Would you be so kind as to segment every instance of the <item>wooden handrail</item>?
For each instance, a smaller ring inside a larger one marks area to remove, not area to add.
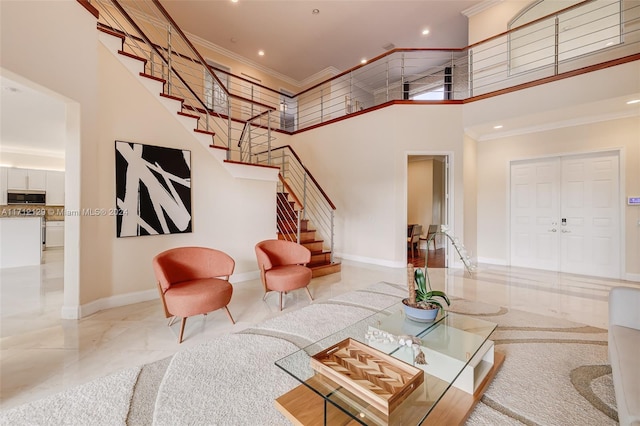
[[[78,0],[76,1],[80,4],[88,11],[97,19],[99,19],[99,13],[98,9],[93,6],[90,2],[89,0]]]
[[[169,21],[174,29],[178,32],[187,45],[191,48],[193,53],[194,53],[201,64],[206,64],[206,62],[197,49],[196,49],[177,24],[160,3],[159,0],[151,0],[161,12],[167,21]],[[212,76],[218,83],[222,87],[224,92],[229,96],[230,94],[227,88],[226,88],[215,74],[211,72]]]
[[[279,179],[287,193],[291,195],[295,203],[302,207],[300,208],[304,211],[304,204],[300,202],[295,193],[288,183],[286,181],[282,175],[283,174],[279,173],[278,176]]]
[[[195,48],[167,12],[161,5],[158,0],[152,0],[159,8],[165,16],[176,28],[188,43],[191,49],[195,52],[199,59],[190,58],[176,52],[179,55],[187,59],[205,64],[210,68],[251,84],[258,86],[274,93],[293,99],[322,85],[328,83],[349,73],[368,65],[394,53],[403,52],[425,51],[444,52],[463,52],[477,46],[501,37],[554,16],[582,6],[596,0],[585,0],[581,2],[546,15],[535,20],[482,40],[462,48],[395,48],[377,56],[370,60],[365,64],[359,64],[293,95],[289,95],[258,83],[253,82],[247,79],[224,70],[219,69],[206,63]],[[275,107],[264,105],[248,99],[240,97],[229,92],[216,75],[212,72],[213,76],[223,89],[228,96],[257,104],[275,110]],[[87,0],[76,0],[84,6]]]
[[[336,210],[336,207],[316,180],[306,167],[302,162],[297,154],[290,145],[285,145],[278,147],[271,150],[272,152],[278,150],[288,148],[296,159],[301,165],[305,172],[316,186],[322,195],[328,203],[333,210]]]
[[[153,43],[151,41],[144,31],[143,31],[131,17],[117,0],[111,0],[114,5],[118,10],[132,26],[141,36],[148,45],[155,51],[158,56],[162,58],[164,62],[168,65],[169,63],[167,59],[161,53],[159,48]],[[182,83],[187,89],[202,106],[206,108],[206,105],[183,78],[173,66],[171,66],[170,69]]]
[[[510,33],[517,31],[545,20],[557,15],[564,13],[572,9],[580,7],[596,0],[585,0],[575,4],[546,15],[521,25],[485,39],[467,46],[465,49],[470,49],[479,45],[496,39],[504,36]]]
[[[127,35],[122,31],[102,23],[98,22],[98,27],[119,33],[132,39],[153,45],[156,49],[165,50],[172,55],[178,56],[180,58],[202,65],[202,63],[198,60],[171,49],[167,49],[160,45],[151,42],[132,34]],[[228,92],[226,86],[224,87],[225,93],[228,97],[249,103],[254,104],[272,111],[276,111],[277,107],[259,102]],[[205,64],[206,67],[219,71],[223,71],[209,65]],[[216,81],[220,81],[216,76]],[[213,110],[208,109],[209,111]]]

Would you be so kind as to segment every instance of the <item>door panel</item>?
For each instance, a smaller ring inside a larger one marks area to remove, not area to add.
[[[512,203],[511,214],[511,244],[512,250],[511,265],[545,269],[558,270],[558,243],[557,222],[558,198],[556,182],[558,178],[557,173],[557,160],[542,160],[512,165],[511,172]]]
[[[511,163],[511,265],[553,270],[571,273],[619,278],[620,272],[619,167],[618,153],[599,153]]]
[[[619,197],[619,164],[618,155],[610,154],[594,154],[566,158],[562,160],[562,206],[561,217],[566,218],[566,222],[561,224],[561,271],[580,274],[611,277],[619,277],[620,271],[619,207],[617,201]]]

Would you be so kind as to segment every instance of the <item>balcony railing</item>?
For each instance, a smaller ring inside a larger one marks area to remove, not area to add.
[[[333,262],[334,242],[334,213],[336,207],[294,151],[290,146],[283,146],[254,155],[255,163],[280,166],[280,180],[278,192],[291,193],[296,203],[301,209],[301,216],[283,218],[290,222],[297,223],[296,232],[283,232],[287,234],[297,233],[297,239],[300,243],[300,220],[309,220],[316,231],[316,236],[323,240],[323,249],[331,252],[331,262]]]
[[[254,88],[248,85],[250,94],[229,91],[228,81],[223,81],[214,69],[206,65],[206,61],[157,0],[138,0],[134,2],[113,0],[94,0],[91,4],[99,10],[99,25],[124,36],[123,52],[145,60],[145,74],[165,80],[164,94],[182,100],[182,112],[199,117],[197,128],[203,131],[215,133],[214,144],[228,149],[227,159],[239,160],[238,142],[241,138],[246,121],[250,121],[254,126],[263,122],[267,129],[270,123],[269,113],[277,107],[258,102],[254,94]],[[253,134],[251,141],[255,143],[264,143],[259,138],[267,132]]]
[[[640,53],[640,6],[638,2],[623,0],[588,0],[520,26],[481,42],[459,49],[395,49],[296,94],[281,93],[247,78],[234,75],[228,71],[208,65],[208,72],[201,71],[203,60],[188,43],[176,43],[176,31],[164,15],[155,11],[157,0],[131,1],[130,13],[144,22],[143,26],[163,52],[172,52],[166,56],[168,64],[155,58],[154,52],[141,52],[144,48],[132,42],[127,47],[133,52],[150,59],[151,74],[166,75],[166,67],[175,67],[192,88],[184,95],[190,98],[189,107],[199,112],[208,111],[202,126],[215,127],[225,145],[234,150],[243,149],[245,153],[251,149],[238,143],[245,134],[244,123],[249,120],[255,128],[292,132],[302,130],[387,104],[400,101],[425,102],[459,102],[615,59]],[[111,4],[111,0],[99,0],[93,4]],[[252,142],[266,145],[267,141],[254,138]],[[168,85],[174,90],[179,82],[172,82]],[[230,117],[232,124],[220,123]]]

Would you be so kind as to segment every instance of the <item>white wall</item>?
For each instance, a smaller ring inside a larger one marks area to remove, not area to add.
[[[407,174],[408,179],[407,186],[408,199],[407,208],[407,224],[419,224],[423,226],[422,234],[426,235],[428,226],[433,223],[433,186],[434,176],[433,159],[413,160],[409,159]]]
[[[236,260],[236,277],[257,277],[253,247],[260,239],[275,237],[275,183],[231,178],[188,131],[183,128],[97,41],[96,19],[74,0],[57,1],[1,1],[1,66],[4,72],[27,79],[47,89],[65,101],[67,107],[66,190],[66,209],[75,210],[115,207],[114,142],[120,140],[189,149],[192,153],[193,232],[189,234],[117,239],[115,235],[115,217],[68,216],[65,222],[65,306],[62,311],[69,317],[84,315],[114,304],[131,303],[133,294],[144,298],[157,297],[151,266],[151,258],[163,249],[187,244],[212,246],[227,252]]]
[[[521,135],[480,142],[478,144],[477,184],[478,188],[478,244],[479,256],[484,260],[497,263],[507,263],[509,258],[508,230],[509,218],[509,173],[510,161],[516,160],[611,150],[619,150],[621,154],[621,185],[623,192],[620,201],[625,219],[623,223],[623,236],[626,268],[622,277],[640,279],[640,227],[637,222],[640,218],[640,207],[626,206],[625,197],[640,193],[640,118],[632,117]]]
[[[100,108],[99,157],[103,159],[99,165],[99,208],[113,208],[115,204],[115,164],[114,141],[118,140],[191,150],[193,232],[187,234],[115,238],[115,217],[92,218],[100,240],[111,247],[105,254],[108,259],[107,272],[110,276],[111,286],[103,287],[97,298],[151,289],[155,290],[150,258],[161,251],[175,246],[194,245],[210,246],[227,252],[236,262],[236,275],[257,271],[254,246],[259,240],[275,237],[275,182],[233,178],[211,154],[208,149],[196,141],[192,133],[184,128],[176,118],[159,103],[157,97],[148,92],[133,75],[100,44],[99,90]]]
[[[291,141],[294,148],[337,207],[336,218],[336,254],[343,258],[398,267],[406,266],[407,174],[407,156],[423,154],[452,155],[453,161],[454,207],[455,211],[454,232],[463,239],[462,164],[462,105],[395,105],[363,115],[295,135]]]

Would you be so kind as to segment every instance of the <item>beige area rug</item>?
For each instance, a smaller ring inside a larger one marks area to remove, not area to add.
[[[266,321],[240,333],[225,335],[193,348],[184,350],[165,360],[120,372],[47,398],[0,413],[0,425],[283,425],[290,424],[274,407],[273,400],[299,383],[273,364],[277,359],[364,318],[406,296],[405,286],[386,283],[376,283],[363,290],[347,293],[325,302],[316,303]],[[499,326],[492,336],[498,350],[506,355],[505,362],[467,422],[468,425],[615,425],[617,419],[610,370],[607,360],[607,331],[566,321],[464,300],[454,300],[450,310],[496,322]]]

